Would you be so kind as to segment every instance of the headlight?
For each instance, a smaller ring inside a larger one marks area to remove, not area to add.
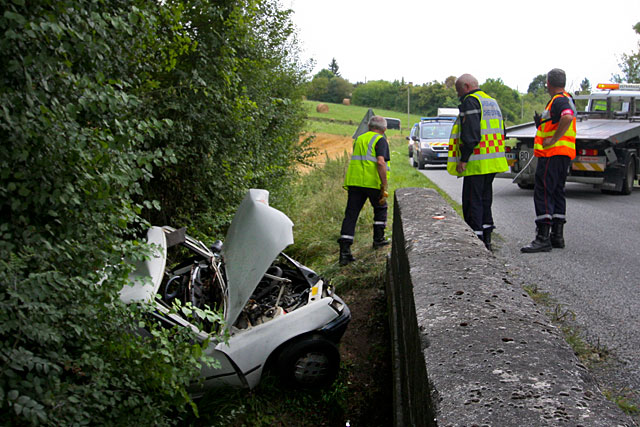
[[[429,143],[427,142],[421,142],[421,148],[424,149],[431,149],[431,147]]]

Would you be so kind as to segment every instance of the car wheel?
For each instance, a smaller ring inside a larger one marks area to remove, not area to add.
[[[424,169],[425,167],[425,161],[419,155],[417,165],[418,169]]]
[[[332,384],[338,374],[340,359],[338,349],[334,343],[321,336],[313,335],[293,342],[286,346],[278,357],[277,366],[280,378],[286,383],[303,388],[319,388]]]
[[[522,189],[526,189],[529,190],[534,189],[534,184],[532,183],[517,183],[518,187]]]

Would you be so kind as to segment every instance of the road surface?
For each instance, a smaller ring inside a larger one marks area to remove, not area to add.
[[[627,387],[640,394],[640,188],[636,187],[630,196],[602,194],[599,190],[585,184],[567,183],[567,223],[564,229],[566,248],[553,250],[547,253],[523,254],[519,249],[535,238],[533,191],[521,189],[510,180],[497,178],[494,182],[494,195],[493,212],[496,228],[493,241],[495,254],[519,276],[525,285],[536,285],[539,290],[550,293],[556,303],[562,304],[562,312],[575,314],[575,320],[584,338],[593,345],[604,347],[614,355],[615,368],[604,370],[605,381],[613,381],[612,386]],[[441,166],[429,166],[421,172],[461,204],[462,180],[452,176]]]

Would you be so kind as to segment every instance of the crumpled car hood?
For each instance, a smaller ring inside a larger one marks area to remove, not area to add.
[[[268,201],[269,191],[251,188],[237,210],[225,239],[222,252],[226,270],[226,274],[229,297],[226,320],[228,327],[234,323],[262,278],[276,257],[288,246],[293,243],[293,223],[285,214],[269,206]]]
[[[228,326],[233,325],[262,278],[278,255],[289,245],[293,243],[293,223],[285,214],[269,206],[268,201],[269,191],[260,189],[250,189],[236,212],[223,244],[222,254],[226,271],[226,280],[228,292],[228,303],[225,320]],[[144,301],[150,302],[158,292],[165,270],[167,254],[167,235],[162,227],[153,226],[147,233],[147,242],[154,245],[154,255],[151,259],[137,262],[136,269],[128,276],[132,284],[123,287],[120,292],[120,298],[123,302]],[[208,251],[205,247],[202,251]]]

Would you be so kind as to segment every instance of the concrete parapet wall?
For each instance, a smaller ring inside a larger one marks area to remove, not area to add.
[[[395,390],[394,394],[395,424],[399,426],[559,426],[632,426],[631,420],[612,403],[606,400],[585,367],[581,365],[557,328],[553,326],[518,283],[512,283],[507,271],[436,191],[422,188],[403,188],[395,191],[393,241],[388,267],[388,294],[393,346]]]

